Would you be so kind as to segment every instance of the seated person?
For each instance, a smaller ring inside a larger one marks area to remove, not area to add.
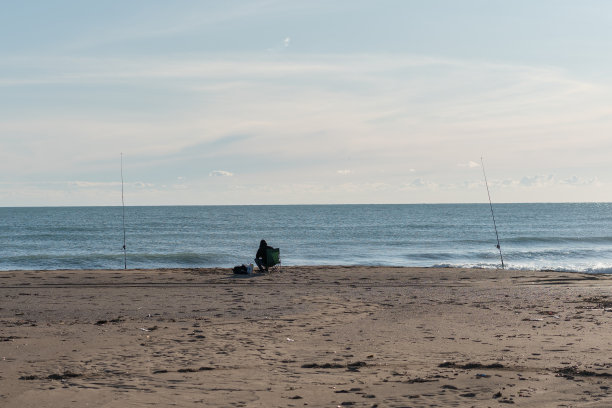
[[[260,242],[260,244],[255,257],[255,262],[257,265],[259,269],[259,271],[268,271],[268,265],[266,265],[266,250],[269,248],[273,249],[271,248],[273,247],[268,246],[266,241],[262,239]]]

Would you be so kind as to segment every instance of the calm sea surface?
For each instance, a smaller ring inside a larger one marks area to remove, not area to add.
[[[489,204],[450,204],[445,205],[316,205],[294,206],[201,206],[125,207],[127,268],[191,267],[231,266],[251,262],[261,238],[266,239],[271,246],[280,247],[283,265],[316,265],[320,264],[355,265],[496,267],[500,264]],[[103,268],[122,269],[124,265],[122,217],[122,207],[55,207],[51,208],[0,208],[0,270],[27,269],[92,269]],[[578,203],[574,204],[497,204],[494,208],[505,265],[514,269],[544,269],[612,273],[612,203]]]

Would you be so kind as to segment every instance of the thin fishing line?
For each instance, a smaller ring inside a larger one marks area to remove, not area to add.
[[[499,251],[502,269],[505,269],[502,252],[501,248],[497,229],[496,224],[496,222],[493,209],[492,204],[489,188],[484,165],[483,157],[481,155],[481,161],[483,173],[489,201],[490,205],[490,208],[495,231],[497,243],[497,247]]]
[[[125,217],[125,212],[124,193],[124,189],[123,166],[123,153],[121,153],[121,183],[122,189],[121,187],[122,201],[122,214],[123,236],[123,240],[124,262],[124,267],[125,271],[127,269],[126,250],[126,240]]]

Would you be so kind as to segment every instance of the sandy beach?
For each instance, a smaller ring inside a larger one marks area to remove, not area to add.
[[[284,267],[282,272],[248,276],[232,275],[229,269],[185,269],[74,271],[0,271],[0,407],[141,407],[150,406],[277,407],[488,407],[512,405],[530,407],[612,407],[612,283],[611,276],[553,272],[415,268],[313,266],[309,267]]]

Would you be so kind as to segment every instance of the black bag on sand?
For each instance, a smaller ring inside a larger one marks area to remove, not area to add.
[[[236,266],[233,269],[233,273],[236,274],[248,274],[248,270],[246,265],[242,264],[244,265]]]

